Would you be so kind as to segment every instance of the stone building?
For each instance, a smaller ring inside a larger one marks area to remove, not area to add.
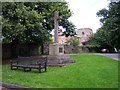
[[[77,30],[76,35],[77,33],[76,37],[79,38],[80,42],[80,44],[81,46],[85,44],[85,42],[87,42],[91,37],[93,33],[92,29],[88,28],[81,28]]]

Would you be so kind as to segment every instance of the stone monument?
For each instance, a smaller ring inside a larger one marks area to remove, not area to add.
[[[54,20],[54,43],[49,45],[49,54],[47,58],[48,58],[48,65],[51,66],[63,66],[69,63],[75,62],[72,60],[70,60],[69,55],[65,55],[64,52],[64,45],[60,44],[58,44],[58,20],[63,18],[61,17],[63,16],[59,16],[59,12],[57,11],[54,12],[54,17],[50,18],[53,20]]]
[[[57,55],[64,54],[64,46],[59,44],[58,43],[58,20],[63,18],[61,17],[63,16],[59,16],[58,11],[55,11],[54,13],[54,17],[50,18],[53,20],[54,20],[54,44],[50,44],[49,47],[49,55]]]

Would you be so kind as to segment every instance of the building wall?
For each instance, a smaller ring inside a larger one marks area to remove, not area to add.
[[[84,45],[82,44],[84,43],[90,39],[93,33],[92,29],[88,28],[80,28],[82,29],[78,29],[76,33],[77,33],[77,36],[80,40],[80,45]]]

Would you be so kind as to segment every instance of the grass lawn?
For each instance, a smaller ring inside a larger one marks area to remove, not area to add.
[[[13,84],[20,85],[28,87],[37,88],[118,88],[118,61],[116,61],[106,57],[93,54],[94,55],[81,54],[79,55],[74,55],[70,57],[76,61],[76,63],[62,67],[48,67],[47,72],[43,73],[38,73],[38,70],[33,70],[30,72],[23,72],[23,70],[10,70],[10,66],[8,65],[3,65],[2,70],[2,81],[5,82]]]

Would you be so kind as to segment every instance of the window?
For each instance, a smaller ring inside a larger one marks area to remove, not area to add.
[[[63,52],[63,48],[61,47],[59,47],[59,53],[62,53]]]
[[[84,32],[82,32],[82,35],[84,35]]]
[[[91,31],[90,34],[91,35],[92,35]]]

